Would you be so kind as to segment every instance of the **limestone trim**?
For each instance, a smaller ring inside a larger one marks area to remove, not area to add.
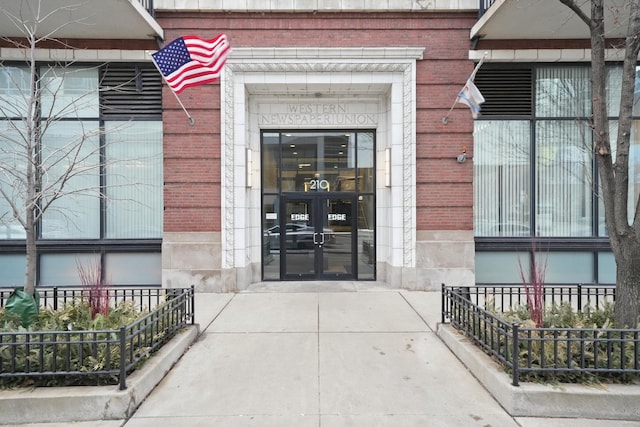
[[[64,61],[91,62],[103,61],[106,62],[151,62],[151,57],[148,50],[131,50],[109,49],[34,49],[35,59],[39,61],[51,61],[55,60]],[[15,48],[6,48],[4,47],[0,49],[0,57],[4,61],[23,61],[28,59],[28,53],[25,49]]]
[[[587,62],[591,61],[591,49],[492,49],[494,50],[476,51],[469,51],[469,60],[479,61],[486,53],[485,62]],[[624,58],[624,49],[607,49],[605,52],[605,61],[622,61]]]
[[[415,107],[415,62],[422,57],[423,48],[380,48],[358,49],[359,56],[348,58],[349,49],[338,49],[337,56],[335,49],[309,49],[294,49],[298,54],[302,53],[307,60],[302,60],[297,56],[293,58],[274,58],[274,49],[239,49],[227,63],[221,84],[222,134],[222,200],[223,268],[242,268],[244,260],[252,261],[251,254],[241,254],[243,242],[238,233],[244,233],[236,227],[245,222],[238,219],[246,217],[246,205],[237,206],[238,189],[245,183],[235,182],[241,179],[234,169],[247,167],[241,157],[242,147],[249,147],[248,136],[250,130],[245,127],[245,116],[251,86],[245,76],[265,75],[268,81],[273,82],[283,78],[288,73],[304,73],[310,76],[310,85],[316,76],[335,73],[357,73],[393,75],[396,98],[395,102],[402,108],[395,120],[402,121],[402,140],[393,142],[397,149],[398,161],[402,163],[402,178],[398,180],[395,190],[400,192],[398,199],[403,201],[402,248],[394,248],[402,252],[402,259],[391,259],[394,265],[404,267],[415,267],[415,225],[416,191],[414,182],[415,170],[415,134],[416,130]],[[398,52],[404,52],[404,59]],[[284,95],[288,93],[276,92]]]
[[[225,238],[223,248],[224,253],[223,258],[223,267],[229,267],[234,266],[234,247],[235,243],[234,236],[235,224],[234,219],[235,213],[233,208],[234,190],[234,130],[235,115],[234,102],[234,69],[228,66],[225,72],[225,83],[228,81],[231,84],[224,84],[221,92],[223,97],[222,112],[221,118],[224,122],[221,127],[224,133],[222,141],[224,145],[222,162],[221,166],[224,179],[222,192],[223,200],[221,200],[223,224],[222,228]]]
[[[356,72],[405,72],[408,67],[406,63],[361,63],[357,64],[349,63],[297,63],[285,62],[283,63],[235,63],[227,64],[226,70],[246,72],[255,72],[278,73],[290,72],[311,73]]]
[[[233,64],[235,60],[241,62],[247,60],[250,62],[260,59],[266,60],[277,58],[279,62],[295,62],[296,60],[305,59],[317,60],[328,59],[332,61],[342,58],[346,59],[353,63],[360,59],[370,62],[372,60],[391,60],[396,59],[404,62],[408,59],[423,59],[424,47],[408,47],[347,47],[325,48],[291,47],[233,48],[227,64]]]

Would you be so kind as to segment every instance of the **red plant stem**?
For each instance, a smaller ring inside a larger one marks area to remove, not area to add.
[[[525,276],[520,259],[518,260],[520,268],[520,274],[525,290],[527,302],[531,319],[538,328],[543,327],[544,307],[544,287],[546,275],[547,261],[546,256],[543,263],[539,264],[538,261],[535,242],[533,242],[532,252],[533,254],[532,260],[530,282]]]

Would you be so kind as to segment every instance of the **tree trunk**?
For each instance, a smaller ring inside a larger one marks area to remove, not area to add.
[[[24,222],[26,234],[26,267],[24,291],[33,296],[35,292],[37,264],[36,229],[36,211],[38,207],[39,194],[42,189],[39,177],[40,167],[40,151],[42,140],[42,136],[39,131],[39,86],[35,54],[36,50],[36,38],[34,32],[29,38],[30,47],[29,51],[30,57],[29,61],[30,71],[30,94],[27,107],[27,143],[26,186],[25,215]]]
[[[615,326],[619,328],[627,327],[634,328],[639,327],[640,309],[640,268],[640,249],[636,241],[628,243],[626,248],[620,252],[616,258],[617,271],[616,276]]]
[[[26,270],[24,287],[24,291],[30,295],[34,295],[35,291],[37,264],[36,235],[35,237],[36,230],[35,223],[33,219],[33,211],[28,210],[26,234]]]
[[[632,130],[632,116],[637,58],[640,51],[640,41],[637,36],[640,31],[640,4],[637,0],[628,3],[629,25],[625,45],[625,56],[623,64],[623,76],[620,90],[621,94],[617,139],[617,150],[615,162],[613,166],[614,186],[608,190],[603,186],[603,192],[610,191],[613,195],[615,207],[613,211],[606,211],[606,216],[613,216],[614,224],[607,222],[612,250],[615,256],[617,269],[616,280],[616,292],[615,321],[617,327],[637,327],[640,314],[640,248],[640,223],[639,210],[637,205],[632,225],[628,221],[628,202],[630,137]]]
[[[640,0],[627,0],[626,7],[617,13],[629,13],[629,24],[625,41],[622,84],[619,89],[621,93],[615,159],[612,157],[611,140],[609,133],[609,120],[606,102],[606,60],[605,53],[607,47],[604,14],[604,0],[590,0],[590,14],[585,13],[580,7],[588,2],[579,2],[575,0],[558,0],[573,11],[589,27],[591,43],[592,111],[592,122],[595,152],[601,185],[600,192],[605,212],[605,221],[617,268],[616,289],[615,321],[617,327],[637,327],[640,313],[640,245],[640,205],[636,206],[633,224],[629,224],[628,217],[629,153],[637,59],[640,51]]]
[[[624,327],[637,328],[640,314],[640,242],[635,233],[631,233],[619,236],[610,235],[610,242],[616,265],[616,287],[615,320],[616,327]]]

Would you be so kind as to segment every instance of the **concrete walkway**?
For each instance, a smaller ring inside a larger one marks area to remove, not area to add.
[[[185,426],[363,426],[423,426],[427,425],[458,426],[513,426],[517,425],[473,378],[441,342],[432,329],[439,314],[439,299],[430,302],[428,295],[396,292],[342,292],[338,293],[244,293],[233,296],[217,318],[205,329],[203,335],[127,423],[126,427]],[[436,309],[421,314],[412,307],[432,307]]]
[[[287,293],[265,286],[237,294],[197,294],[196,319],[202,329],[200,337],[143,403],[129,420],[77,423],[73,426],[120,427],[198,426],[331,427],[351,426],[402,427],[406,426],[499,427],[587,427],[640,426],[639,422],[596,420],[511,417],[447,347],[435,333],[440,317],[440,293],[387,290],[361,290],[342,287],[320,290],[311,286],[286,289]],[[51,427],[63,424],[46,424]]]

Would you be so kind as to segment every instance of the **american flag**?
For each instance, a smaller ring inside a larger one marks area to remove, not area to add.
[[[162,49],[151,55],[158,68],[168,84],[175,93],[179,93],[186,88],[214,81],[220,77],[221,71],[231,50],[225,34],[221,34],[210,40],[205,40],[195,36],[184,36],[175,40]]]

